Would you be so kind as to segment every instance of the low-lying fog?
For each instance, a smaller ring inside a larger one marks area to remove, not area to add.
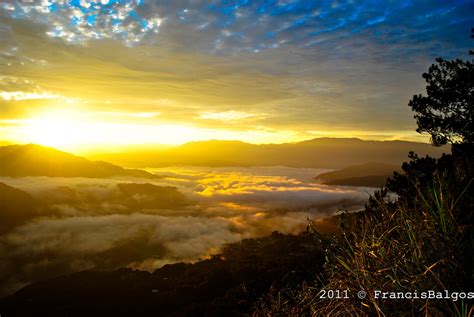
[[[38,216],[23,224],[11,229],[0,236],[0,295],[8,294],[31,282],[59,275],[87,269],[107,270],[125,266],[150,271],[169,263],[198,260],[218,252],[222,244],[239,241],[244,238],[266,235],[274,231],[297,233],[306,228],[307,218],[321,218],[343,209],[356,210],[362,207],[373,189],[357,187],[338,187],[321,185],[313,182],[313,177],[326,170],[277,167],[226,168],[214,168],[180,167],[155,169],[150,171],[164,177],[158,180],[122,178],[105,179],[75,178],[26,177],[18,178],[0,177],[0,182],[22,190],[32,195],[40,206]],[[145,183],[161,186],[171,186],[177,188],[143,185],[129,185]]]

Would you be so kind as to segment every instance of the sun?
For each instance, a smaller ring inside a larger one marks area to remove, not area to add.
[[[174,145],[186,142],[191,137],[204,137],[199,129],[174,123],[160,122],[156,121],[150,122],[151,118],[140,113],[124,113],[120,116],[114,115],[103,117],[90,112],[65,109],[45,110],[25,120],[21,129],[21,141],[28,143],[34,143],[80,153],[101,150],[106,148],[123,147],[147,144],[161,144]]]
[[[25,121],[25,124],[23,128],[23,133],[28,142],[49,146],[63,148],[69,148],[77,145],[83,143],[88,133],[87,128],[88,123],[81,120],[80,114],[74,111],[66,110],[56,110],[45,112]]]
[[[16,131],[13,138],[23,143],[33,143],[43,145],[78,154],[87,154],[108,151],[112,151],[139,146],[148,146],[165,145],[178,146],[187,142],[215,139],[226,140],[239,140],[252,143],[269,143],[277,139],[284,139],[293,142],[295,137],[293,133],[255,130],[230,130],[219,128],[196,126],[186,122],[166,121],[147,114],[128,111],[120,112],[110,112],[91,111],[87,109],[73,108],[57,109],[45,109],[27,118],[21,120],[22,123]]]

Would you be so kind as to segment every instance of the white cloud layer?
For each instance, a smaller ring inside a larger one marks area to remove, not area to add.
[[[279,167],[257,167],[253,168],[164,168],[153,171],[165,177],[151,182],[158,186],[176,186],[185,196],[189,204],[166,208],[153,208],[140,202],[149,201],[151,193],[144,192],[127,198],[117,185],[123,183],[145,183],[151,180],[118,178],[111,179],[27,177],[21,178],[0,177],[0,181],[28,192],[45,206],[38,217],[21,226],[14,228],[0,237],[0,282],[3,286],[0,292],[4,294],[11,292],[32,281],[86,269],[113,269],[122,265],[151,271],[167,263],[196,260],[218,252],[223,244],[239,241],[244,238],[266,235],[276,230],[288,233],[296,233],[307,227],[306,218],[321,218],[343,208],[354,210],[362,207],[371,189],[330,187],[312,183],[312,178],[322,170]]]

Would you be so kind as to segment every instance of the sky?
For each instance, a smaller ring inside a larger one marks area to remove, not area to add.
[[[180,144],[191,141],[213,139],[239,140],[252,143],[278,143],[299,141],[319,137],[357,137],[365,139],[388,140],[398,139],[428,141],[428,137],[415,134],[416,123],[407,103],[414,94],[423,93],[425,85],[421,76],[437,57],[469,59],[468,51],[473,48],[470,32],[474,24],[474,3],[469,1],[247,1],[65,0],[1,0],[0,5],[0,140],[12,143],[39,143],[77,152],[135,145]]]

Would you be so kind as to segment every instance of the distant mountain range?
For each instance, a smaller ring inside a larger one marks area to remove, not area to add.
[[[142,170],[132,169],[126,169],[116,165],[100,161],[93,161],[51,148],[33,144],[25,145],[9,145],[0,147],[0,176],[11,176],[15,177],[24,176],[39,176],[62,177],[88,177],[97,178],[117,176],[122,176],[146,178],[158,178],[158,176]]]
[[[157,167],[179,165],[217,166],[274,166],[278,165],[292,167],[331,168],[341,168],[351,165],[375,161],[380,162],[399,165],[407,159],[409,151],[413,151],[421,155],[439,156],[444,152],[450,152],[447,147],[434,147],[429,144],[404,141],[367,141],[355,138],[317,138],[310,140],[296,143],[274,144],[263,144],[259,145],[246,143],[238,141],[208,141],[192,142],[170,149],[148,149],[97,155],[93,158],[104,160],[125,166],[134,167]]]
[[[117,176],[122,176],[148,178],[158,178],[158,176],[140,169],[127,169],[104,161],[131,167],[155,167],[185,165],[208,166],[277,166],[323,168],[344,168],[351,165],[356,165],[374,161],[392,165],[388,169],[393,171],[393,165],[399,166],[402,162],[407,160],[408,151],[413,151],[420,155],[440,156],[444,152],[449,152],[447,147],[434,147],[428,144],[403,141],[366,141],[358,139],[326,138],[321,138],[295,143],[254,145],[238,141],[212,141],[192,142],[170,149],[150,149],[98,155],[92,156],[99,161],[94,161],[52,148],[33,144],[0,146],[0,176],[14,176],[88,177],[99,178]],[[376,166],[370,163],[367,167],[369,174],[348,176],[344,177],[379,176],[387,173],[375,173]],[[334,181],[332,178],[324,181]]]
[[[348,166],[348,167],[334,171],[323,173],[314,178],[321,180],[324,184],[329,185],[363,186],[366,187],[380,187],[386,183],[387,178],[391,177],[395,171],[401,172],[401,167],[400,165],[375,162],[364,163],[364,164]]]

